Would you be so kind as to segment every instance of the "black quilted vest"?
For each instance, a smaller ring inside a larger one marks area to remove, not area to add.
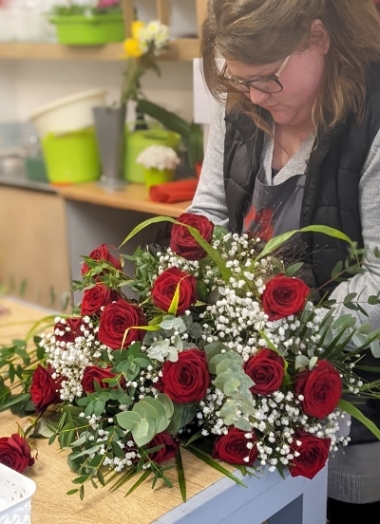
[[[312,225],[326,225],[344,232],[351,240],[356,241],[359,247],[363,246],[361,221],[359,209],[359,180],[372,142],[380,127],[380,64],[373,64],[369,75],[365,113],[359,125],[353,115],[347,117],[346,121],[327,134],[319,134],[309,160],[300,218],[301,227]],[[235,232],[241,233],[244,214],[251,201],[256,177],[260,166],[260,157],[264,135],[246,115],[230,112],[225,116],[226,126],[224,164],[224,179],[230,229]],[[304,236],[316,283],[318,287],[325,285],[330,279],[332,271],[338,261],[345,261],[347,257],[347,244],[325,235],[312,233]],[[358,407],[380,427],[380,407],[378,401],[362,401]],[[376,440],[362,425],[353,420],[351,433],[352,443]],[[365,363],[379,366],[379,362],[367,354]],[[366,373],[365,379],[371,380],[378,378],[378,374]],[[337,283],[327,284],[324,290],[332,291]]]

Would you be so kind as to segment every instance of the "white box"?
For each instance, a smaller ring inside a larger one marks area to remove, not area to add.
[[[36,489],[36,484],[32,480],[0,463],[0,524],[31,524],[31,499]]]

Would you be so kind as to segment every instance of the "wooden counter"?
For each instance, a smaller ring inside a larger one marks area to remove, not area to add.
[[[65,203],[54,191],[35,189],[36,184],[18,186],[4,185],[0,176],[0,284],[3,284],[9,294],[15,295],[44,306],[59,309],[70,289],[71,283],[67,235]]]
[[[142,184],[127,184],[123,189],[113,192],[108,192],[97,183],[80,184],[57,187],[57,192],[65,199],[72,200],[119,209],[135,211],[155,215],[164,215],[172,217],[177,217],[184,212],[191,202],[190,201],[171,204],[160,203],[149,200],[148,189]]]

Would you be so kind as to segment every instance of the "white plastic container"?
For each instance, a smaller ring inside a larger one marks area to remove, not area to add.
[[[40,138],[42,138],[49,133],[62,134],[87,128],[94,125],[92,108],[96,106],[102,106],[106,105],[106,96],[107,92],[103,90],[89,90],[59,99],[36,109],[33,113],[29,115],[29,119],[33,122]]]
[[[32,480],[0,463],[0,524],[31,524],[31,499],[36,489],[36,484]]]

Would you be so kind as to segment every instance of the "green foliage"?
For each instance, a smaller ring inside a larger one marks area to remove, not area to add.
[[[134,440],[138,446],[143,446],[151,441],[155,435],[167,429],[170,423],[174,410],[171,400],[165,394],[161,394],[154,398],[146,397],[135,404],[132,410],[120,413],[116,417],[118,424],[124,429],[131,432]]]
[[[178,115],[144,98],[137,98],[137,109],[141,112],[160,122],[164,127],[170,131],[177,133],[181,136],[183,143],[188,152],[189,166],[194,167],[195,163],[203,160],[203,131],[202,126],[193,122],[189,123]]]

